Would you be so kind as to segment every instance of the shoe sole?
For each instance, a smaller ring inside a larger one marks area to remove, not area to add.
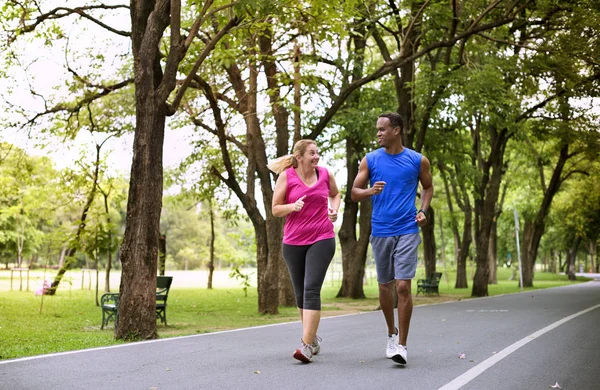
[[[303,354],[302,354],[300,350],[296,350],[293,355],[294,358],[304,363],[310,363],[313,361],[307,357]]]
[[[394,361],[394,362],[398,364],[405,365],[407,363],[406,361],[401,355],[397,354],[390,358]]]

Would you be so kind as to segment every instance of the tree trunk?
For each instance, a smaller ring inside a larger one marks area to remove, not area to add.
[[[549,268],[549,272],[552,273],[556,273],[557,271],[558,251],[556,250],[551,250],[551,254]]]
[[[115,338],[124,340],[151,339],[157,338],[155,300],[158,248],[163,186],[163,149],[166,114],[166,104],[158,90],[163,78],[159,43],[165,30],[170,22],[169,2],[163,0],[149,1],[132,0],[130,8],[132,23],[131,35],[134,60],[136,110],[136,124],[127,208],[126,227],[120,255],[122,267],[120,290],[119,317],[115,330]]]
[[[566,163],[571,156],[569,156],[569,143],[564,143],[560,151],[558,160],[553,170],[552,176],[547,188],[545,188],[545,183],[541,183],[544,190],[544,195],[538,211],[533,221],[527,220],[525,221],[522,247],[524,248],[522,257],[523,271],[523,281],[524,287],[533,287],[533,278],[535,263],[541,239],[545,231],[545,221],[554,197],[560,189],[562,181],[561,177]],[[544,168],[540,165],[540,171]],[[543,178],[543,173],[539,175]]]
[[[337,297],[346,297],[354,299],[361,299],[365,298],[363,286],[365,269],[366,258],[369,242],[369,238],[371,226],[371,201],[368,199],[359,203],[353,202],[350,197],[350,191],[347,191],[345,197],[344,215],[342,225],[338,234],[342,252],[342,268],[343,272],[342,283],[337,295]],[[356,229],[357,215],[359,211],[360,206],[360,215],[358,216],[359,234],[359,238],[356,237]],[[354,164],[357,168],[359,164]],[[353,156],[348,153],[347,156]]]
[[[463,234],[461,242],[461,246],[458,252],[457,263],[457,275],[456,279],[455,288],[468,288],[467,265],[467,261],[469,254],[471,244],[472,240],[472,213],[469,211],[464,214],[465,218],[463,226]]]
[[[159,253],[158,258],[159,262],[158,265],[159,271],[159,275],[163,276],[165,275],[166,267],[166,234],[159,234],[158,249]]]
[[[596,253],[597,244],[595,240],[590,240],[589,244],[590,264],[589,271],[587,272],[593,273],[596,267],[595,266],[594,258]]]
[[[435,224],[435,210],[432,206],[428,209],[429,213],[427,224],[421,228],[423,239],[423,251],[426,276],[427,277],[436,271],[436,246],[434,230]]]
[[[581,237],[577,237],[574,241],[573,246],[569,249],[566,262],[567,268],[566,274],[567,274],[569,280],[574,281],[576,280],[576,274],[575,276],[576,271],[575,267],[576,257],[579,245],[581,241]]]
[[[360,159],[364,152],[364,148],[362,131],[354,126],[346,126],[347,134],[345,148],[346,168],[347,172],[346,193],[344,197],[344,209],[342,225],[338,234],[342,253],[342,283],[336,297],[346,297],[354,299],[361,299],[365,298],[363,286],[367,253],[371,228],[371,201],[367,199],[359,203],[353,202],[351,198],[351,188],[358,172]],[[364,69],[364,52],[366,45],[366,27],[363,20],[361,19],[352,26],[353,59],[351,81],[354,82],[362,77]],[[350,109],[359,109],[361,95],[358,89],[346,100],[346,106]],[[357,221],[358,223],[358,236],[357,233]]]
[[[479,169],[483,172],[481,182],[476,186],[475,207],[476,264],[476,269],[473,281],[472,297],[479,297],[488,296],[489,267],[488,252],[493,223],[497,208],[503,171],[504,153],[509,134],[505,128],[499,131],[493,127],[488,128],[488,133],[492,147],[487,162],[481,162],[480,127],[479,117],[472,134],[474,142],[475,154],[480,165]]]
[[[261,53],[261,58],[269,91],[269,99],[271,111],[275,122],[277,155],[282,156],[288,153],[289,127],[288,121],[289,117],[289,113],[281,97],[280,85],[278,80],[279,74],[273,53],[273,33],[270,23],[264,33],[260,35],[258,41]],[[278,253],[272,253],[274,261],[278,261],[278,301],[281,306],[295,306],[296,304],[294,292],[288,270],[283,259],[280,242],[277,248],[270,248]],[[300,127],[300,115],[295,116],[296,126]],[[294,77],[300,79],[299,68],[297,73]],[[281,226],[283,229],[283,223],[274,226]],[[271,207],[271,205],[265,205],[265,207]],[[294,64],[298,67],[299,63]],[[276,233],[274,229],[272,233]]]
[[[494,218],[490,235],[490,240],[489,244],[488,253],[489,268],[490,270],[488,284],[497,284],[497,220],[498,219]]]
[[[455,180],[452,180],[452,185],[450,186],[447,174],[448,170],[440,161],[438,165],[443,180],[444,186],[447,196],[446,196],[451,218],[451,224],[454,240],[455,252],[455,256],[457,272],[455,288],[468,288],[467,267],[467,259],[472,239],[472,210],[467,192],[463,183],[459,183]],[[457,219],[454,215],[453,203],[450,194],[453,194],[457,204],[464,213],[463,234],[462,241],[459,232]]]
[[[260,314],[278,314],[278,280],[281,260],[281,220],[272,216],[257,229],[255,227],[257,245],[258,287],[258,310]],[[267,243],[267,245],[260,245],[260,243]],[[277,248],[279,249],[276,253]]]
[[[107,252],[107,260],[105,276],[105,292],[110,292],[110,275],[112,264],[112,248],[108,248],[110,249]],[[112,239],[110,232],[109,234],[109,240]]]
[[[208,274],[207,289],[213,289],[213,283],[212,285],[213,280],[214,268],[214,246],[215,240],[214,217],[214,212],[212,202],[212,200],[209,200],[209,207],[210,225],[211,231],[209,247],[209,253]]]

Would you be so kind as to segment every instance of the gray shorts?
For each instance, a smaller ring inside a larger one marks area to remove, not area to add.
[[[386,284],[394,280],[410,280],[415,277],[418,258],[418,245],[422,242],[419,233],[401,235],[389,237],[377,237],[371,236],[370,241],[372,248],[376,267],[378,284]]]

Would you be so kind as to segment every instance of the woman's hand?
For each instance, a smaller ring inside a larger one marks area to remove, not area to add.
[[[297,212],[301,211],[304,205],[304,200],[306,197],[306,195],[304,195],[298,199],[294,204],[293,202],[293,211]]]
[[[338,214],[337,210],[334,209],[330,207],[328,207],[328,217],[331,222],[335,222],[337,220]]]

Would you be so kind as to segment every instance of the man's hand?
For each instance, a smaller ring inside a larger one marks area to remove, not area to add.
[[[427,223],[427,217],[425,213],[421,210],[417,213],[416,217],[416,221],[419,227],[422,227],[426,225]]]
[[[372,194],[370,195],[376,195],[380,194],[383,190],[386,184],[386,182],[382,181],[378,181],[374,183],[373,187],[371,187],[372,191]]]

